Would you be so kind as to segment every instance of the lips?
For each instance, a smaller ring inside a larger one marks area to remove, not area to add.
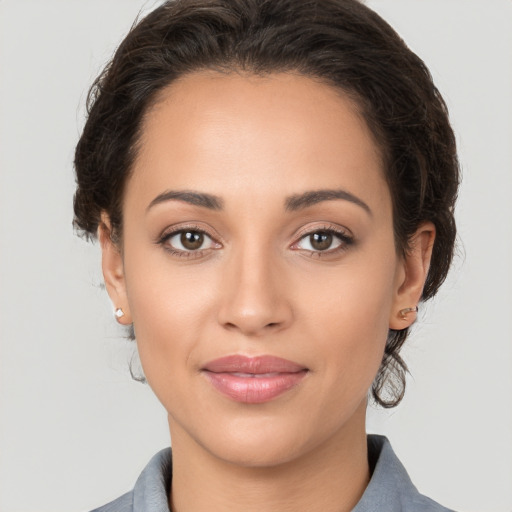
[[[204,366],[202,372],[215,389],[228,398],[238,402],[254,404],[267,402],[281,395],[299,384],[308,372],[307,368],[291,361],[268,355],[256,357],[251,357],[239,355],[232,355],[211,361]]]

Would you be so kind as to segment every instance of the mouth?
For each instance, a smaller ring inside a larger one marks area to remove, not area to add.
[[[204,366],[201,371],[216,390],[225,396],[235,401],[250,404],[255,404],[267,402],[290,390],[299,384],[309,371],[306,367],[285,359],[267,355],[255,357],[251,357],[240,355],[232,355],[211,361]]]

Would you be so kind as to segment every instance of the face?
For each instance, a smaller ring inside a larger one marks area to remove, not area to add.
[[[145,118],[139,153],[125,191],[123,244],[121,253],[103,236],[105,282],[115,305],[123,307],[125,324],[133,322],[140,356],[148,382],[168,412],[173,443],[189,443],[222,460],[257,466],[278,464],[344,441],[364,429],[365,398],[380,364],[389,328],[404,328],[411,322],[399,318],[397,310],[417,304],[423,283],[428,250],[404,260],[397,255],[394,242],[391,201],[378,148],[354,104],[331,87],[302,76],[283,74],[260,77],[202,72],[189,75],[168,87]],[[433,234],[419,236],[422,249],[430,245]]]

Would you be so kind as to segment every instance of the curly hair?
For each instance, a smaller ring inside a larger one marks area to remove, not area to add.
[[[431,221],[437,228],[431,263],[421,300],[433,297],[445,279],[454,253],[456,230],[453,212],[460,178],[455,139],[449,120],[446,106],[425,65],[382,18],[358,0],[172,0],[164,3],[134,25],[90,90],[87,103],[88,117],[75,152],[77,188],[74,200],[74,227],[88,238],[95,238],[102,210],[109,214],[114,240],[121,240],[123,190],[136,155],[143,117],[157,99],[159,92],[179,77],[197,70],[245,71],[258,75],[289,71],[318,79],[341,91],[356,102],[384,156],[384,169],[392,200],[395,243],[398,253],[407,254],[409,239],[423,221]],[[393,407],[403,399],[407,367],[399,353],[408,335],[407,329],[389,331],[382,363],[372,386],[373,399],[383,407]]]

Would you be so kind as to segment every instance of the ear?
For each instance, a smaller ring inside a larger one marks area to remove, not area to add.
[[[410,239],[408,249],[400,264],[401,266],[397,274],[396,292],[388,326],[392,329],[399,330],[409,327],[416,320],[416,307],[420,300],[429,269],[436,232],[433,222],[426,222],[421,225]]]
[[[122,255],[119,247],[112,239],[112,232],[110,218],[105,212],[102,212],[101,219],[98,229],[98,240],[99,238],[102,254],[102,270],[107,291],[116,311],[120,308],[124,314],[121,316],[116,316],[119,323],[124,325],[128,325],[132,323],[126,292],[126,286],[124,274],[124,265]]]

